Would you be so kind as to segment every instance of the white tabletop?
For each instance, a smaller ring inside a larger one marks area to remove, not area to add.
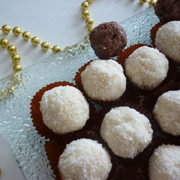
[[[67,46],[71,46],[83,40],[87,33],[87,26],[85,25],[85,21],[81,16],[81,6],[82,0],[45,0],[29,0],[31,1],[23,0],[1,0],[0,13],[1,13],[0,24],[1,27],[6,24],[13,28],[17,26],[21,28],[24,31],[29,31],[32,37],[36,36],[40,38],[41,42],[48,41],[51,47],[58,44],[63,49]],[[147,3],[143,5],[139,4],[139,0],[96,0],[89,6],[90,17],[94,19],[94,27],[103,22],[113,21],[120,22],[133,16],[149,8]],[[0,35],[0,39],[7,38],[11,44],[17,46],[17,52],[21,57],[22,61],[20,63],[24,69],[25,68],[52,55],[51,49],[47,52],[42,51],[40,46],[35,47],[31,44],[30,40],[28,41],[23,40],[22,36],[16,37],[11,32],[7,35],[4,35],[1,31]],[[14,173],[13,179],[9,175],[10,169],[18,172],[14,159],[9,155],[2,155],[8,148],[5,144],[1,136],[0,137],[0,163],[3,162],[3,173],[0,177],[1,180],[10,180],[19,179],[20,176]],[[1,56],[0,61],[0,79],[7,77],[13,73],[13,64],[11,60],[11,55],[1,46],[0,51]]]
[[[71,46],[83,40],[87,33],[87,26],[85,25],[85,21],[81,16],[81,6],[82,0],[51,0],[53,1],[45,0],[33,0],[29,1],[23,0],[1,0],[0,12],[1,12],[0,24],[0,28],[5,24],[9,25],[12,29],[17,26],[21,28],[23,32],[25,31],[29,31],[32,37],[36,36],[40,38],[41,42],[48,41],[51,47],[55,45],[59,45],[63,49],[67,46]],[[114,21],[120,22],[126,19],[147,9],[148,9],[148,4],[141,5],[138,0],[94,0],[94,2],[90,4],[89,8],[90,16],[94,21],[94,27],[103,22]],[[1,30],[0,38],[7,38],[11,44],[17,46],[17,52],[21,57],[21,61],[20,63],[24,69],[25,68],[42,60],[52,55],[51,49],[47,52],[42,51],[40,45],[36,47],[32,45],[30,40],[25,42],[21,35],[17,37],[11,32],[7,35],[4,35]],[[11,55],[7,51],[7,50],[1,47],[0,50],[1,57],[0,60],[0,79],[8,76],[13,73],[12,69],[14,64],[11,60]]]

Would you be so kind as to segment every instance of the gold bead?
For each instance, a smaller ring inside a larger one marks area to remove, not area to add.
[[[151,0],[149,3],[149,7],[152,7],[156,5],[156,1],[155,0]]]
[[[8,47],[9,45],[9,43],[8,39],[4,38],[2,39],[1,40],[1,46],[4,47]]]
[[[55,54],[61,51],[61,48],[57,45],[56,45],[52,48],[52,52]]]
[[[14,72],[18,72],[22,70],[22,66],[18,64],[16,64],[15,66],[14,64],[13,70]]]
[[[13,28],[13,31],[12,31],[14,35],[19,36],[22,32],[20,28],[18,27]]]
[[[67,49],[71,47],[70,46],[67,46],[63,49]]]
[[[81,14],[81,16],[85,19],[89,17],[89,11],[85,10],[83,10]]]
[[[147,0],[139,0],[140,3],[143,4],[147,2]]]
[[[16,53],[17,50],[15,46],[13,45],[9,45],[7,49],[10,54],[12,54]]]
[[[93,29],[93,27],[89,27],[87,32],[88,32],[89,35],[90,33]]]
[[[8,89],[9,92],[13,92],[14,91],[14,87],[12,86],[11,85]]]
[[[24,40],[29,40],[31,38],[31,34],[27,31],[23,32],[22,36]]]
[[[2,29],[3,33],[8,34],[9,33],[11,29],[10,30],[10,26],[6,25],[2,26]]]
[[[13,54],[11,58],[14,63],[16,63],[20,62],[21,58],[18,54]]]
[[[81,5],[81,7],[83,10],[87,10],[89,6],[89,3],[85,1],[85,3],[84,1]]]
[[[36,45],[40,44],[40,39],[38,37],[34,37],[31,39],[31,43],[35,46],[38,46]]]
[[[89,35],[88,35],[83,39],[88,39],[89,37]]]
[[[47,51],[50,47],[49,43],[45,42],[44,41],[41,45],[42,50]]]
[[[87,0],[88,3],[92,3],[94,1],[92,0]]]
[[[88,27],[91,27],[94,23],[93,19],[91,18],[87,18],[85,22]]]

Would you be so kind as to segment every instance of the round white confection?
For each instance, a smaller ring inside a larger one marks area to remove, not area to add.
[[[159,146],[153,153],[149,161],[149,174],[150,180],[179,180],[180,178],[180,146],[170,145],[161,145],[163,146]]]
[[[60,156],[58,166],[61,175],[63,180],[71,180],[69,179],[76,180],[105,180],[108,178],[110,170],[111,170],[112,166],[110,157],[107,151],[103,148],[101,144],[100,144],[95,141],[88,139],[81,139],[73,141],[71,143],[67,145],[62,155]]]
[[[125,71],[128,77],[132,82],[135,85],[141,89],[146,90],[151,90],[155,88],[159,85],[160,85],[162,81],[166,78],[169,66],[169,63],[166,57],[156,49],[145,46],[142,46],[134,51],[126,60],[125,63]]]
[[[111,148],[115,155],[120,156],[124,158],[133,158],[145,149],[151,141],[152,139],[153,130],[151,129],[151,125],[147,117],[140,113],[134,109],[127,107],[119,107],[113,109],[105,115],[105,117],[103,120],[100,131],[102,137],[107,143],[110,148]]]
[[[180,21],[170,21],[159,28],[156,34],[155,40],[155,44],[158,49],[168,57],[175,61],[175,62],[180,63]]]
[[[75,131],[81,129],[86,123],[86,122],[89,118],[89,105],[81,92],[76,88],[72,86],[59,86],[45,92],[42,97],[40,104],[40,109],[42,113],[43,121],[46,126],[53,131],[58,134],[63,134]]]
[[[115,61],[113,60],[96,60],[92,62],[91,62],[81,74],[81,78],[83,87],[88,96],[93,99],[106,101],[115,100],[122,96],[122,95],[126,89],[126,78],[124,75],[122,66]]]
[[[180,135],[180,92],[179,90],[177,91],[169,91],[161,95],[158,99],[154,107],[153,112],[154,115],[161,129],[166,133],[176,136]]]

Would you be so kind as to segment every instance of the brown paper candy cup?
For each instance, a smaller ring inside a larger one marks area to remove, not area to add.
[[[159,96],[160,96],[164,93],[171,90],[180,90],[180,83],[178,83],[174,81],[170,81],[154,91],[150,93],[145,97],[143,102],[142,105],[144,107],[148,109],[152,112],[153,109]]]
[[[101,125],[101,124],[105,116],[112,108],[117,107],[123,106],[127,106],[136,110],[142,114],[144,114],[149,120],[151,124],[153,131],[154,131],[152,140],[150,144],[141,152],[133,159],[127,158],[123,158],[116,156],[108,146],[108,145],[102,138],[102,143],[110,153],[113,158],[115,165],[113,166],[111,179],[135,179],[133,178],[138,179],[142,177],[146,177],[148,176],[147,172],[145,173],[141,170],[144,170],[143,166],[147,166],[149,158],[152,153],[154,149],[154,144],[156,140],[156,126],[154,118],[150,111],[139,105],[127,102],[121,102],[113,102],[112,103],[105,106],[99,112],[97,122],[97,126],[100,131]],[[99,135],[100,137],[100,132]]]
[[[159,28],[163,25],[165,24],[163,23],[159,23],[161,22],[157,23],[154,27],[153,26],[150,32],[150,37],[152,41],[151,45],[152,44],[155,48],[155,40],[156,34]]]
[[[90,61],[86,63],[77,70],[79,71],[77,71],[74,79],[77,85],[82,92],[86,94],[83,88],[81,80],[81,74],[86,68],[93,60]]]
[[[42,118],[42,114],[40,110],[40,102],[43,95],[45,91],[47,91],[53,89],[54,87],[63,86],[68,86],[66,85],[72,86],[78,88],[77,86],[71,83],[65,81],[61,82],[57,82],[50,84],[45,87],[44,87],[38,91],[31,101],[31,108],[30,106],[31,111],[32,112],[30,112],[33,124],[38,132],[41,136],[46,138],[47,140],[48,138],[52,140],[56,139],[60,136],[63,136],[63,133],[62,135],[56,134],[45,125]],[[92,124],[94,123],[90,123],[95,119],[94,116],[96,116],[96,111],[93,105],[88,101],[90,108],[90,117],[88,121],[87,119],[86,125],[82,128],[91,129],[92,129]],[[76,132],[73,132],[69,134],[73,134]]]
[[[123,51],[117,58],[117,62],[122,65],[123,69],[125,66],[124,65],[125,61],[129,56],[130,55],[137,49],[140,47],[145,46],[149,46],[145,44],[136,44],[134,45],[133,45],[123,50]]]
[[[115,100],[104,101],[102,100],[92,99],[89,97],[88,96],[84,90],[83,87],[81,80],[81,74],[92,61],[92,60],[82,66],[78,71],[76,74],[75,78],[74,79],[77,85],[81,91],[85,94],[86,98],[88,98],[92,101],[99,105],[104,106],[104,104],[106,104],[117,101],[122,101],[120,100],[124,101],[124,100],[128,101],[128,100],[135,103],[139,103],[140,97],[139,99],[139,94],[130,86],[129,88],[129,83],[127,83],[127,86],[125,91],[123,95],[119,98]],[[118,60],[117,62],[119,63]]]
[[[52,170],[53,170],[55,177],[56,175],[56,180],[63,180],[62,175],[60,175],[60,172],[58,168],[58,164],[60,155],[62,154],[67,144],[68,144],[74,140],[81,139],[83,138],[95,140],[99,142],[99,138],[97,134],[95,132],[91,131],[92,132],[86,131],[79,131],[72,135],[73,134],[69,134],[62,136],[64,137],[59,136],[59,139],[57,139],[53,141],[46,141],[44,146],[45,146],[46,155],[47,155],[49,162],[50,165]]]

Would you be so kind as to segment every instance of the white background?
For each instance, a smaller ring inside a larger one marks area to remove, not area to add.
[[[32,37],[36,36],[40,38],[41,42],[48,41],[51,47],[55,45],[59,45],[62,50],[67,46],[71,46],[83,40],[87,33],[87,28],[85,24],[85,20],[81,16],[81,6],[82,0],[13,0],[0,0],[1,4],[0,9],[0,28],[5,24],[9,25],[12,29],[17,26],[21,28],[23,32],[24,31],[29,31]],[[89,8],[90,16],[94,21],[94,27],[103,22],[111,21],[115,21],[120,22],[148,8],[148,4],[141,5],[138,0],[94,0],[94,2],[90,4]],[[20,64],[24,68],[33,64],[48,57],[52,54],[51,49],[47,52],[42,51],[40,45],[36,47],[32,45],[30,40],[28,41],[23,40],[21,35],[17,37],[10,32],[8,35],[4,35],[1,30],[0,35],[0,39],[7,38],[11,44],[17,46],[17,54],[21,55],[21,60]],[[0,47],[0,79],[4,78],[13,73],[12,69],[14,64],[11,60],[11,56],[5,48]]]
[[[36,36],[40,38],[41,42],[48,41],[51,47],[58,44],[63,49],[67,46],[71,46],[83,40],[87,33],[87,28],[85,24],[85,20],[81,17],[81,6],[82,0],[0,0],[0,29],[5,24],[9,25],[12,29],[17,26],[21,28],[24,31],[29,31],[32,37]],[[89,6],[90,17],[94,19],[94,27],[103,22],[113,21],[120,22],[133,16],[147,9],[148,9],[148,4],[140,5],[138,0],[96,0]],[[42,51],[40,46],[36,47],[33,46],[30,41],[23,40],[22,36],[16,37],[11,32],[7,35],[4,35],[1,30],[0,34],[0,38],[7,38],[11,44],[17,46],[17,52],[21,57],[22,61],[20,63],[24,68],[44,59],[52,55],[51,49],[47,52]],[[0,167],[2,170],[0,177],[1,180],[20,180],[21,175],[19,173],[15,162],[3,140],[0,134]],[[13,73],[13,64],[11,60],[11,56],[6,49],[0,47],[0,79],[4,78]],[[14,172],[13,179],[10,171]]]

